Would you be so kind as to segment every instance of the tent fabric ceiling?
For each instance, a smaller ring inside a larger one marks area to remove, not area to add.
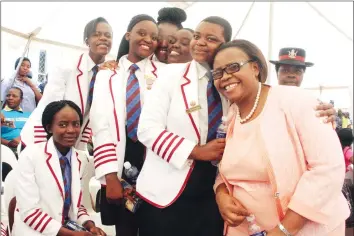
[[[39,27],[43,28],[36,37],[42,40],[32,42],[30,48],[30,55],[37,57],[41,49],[47,50],[49,67],[53,67],[62,59],[70,55],[76,55],[86,48],[83,42],[83,30],[87,22],[99,16],[105,17],[112,26],[114,36],[110,58],[115,58],[122,37],[131,18],[135,15],[143,13],[148,14],[156,18],[158,10],[164,7],[177,6],[186,9],[187,19],[183,26],[194,29],[202,19],[208,16],[215,15],[223,17],[233,25],[233,35],[237,32],[245,18],[252,2],[108,2],[22,2],[1,2],[2,40],[1,44],[2,50],[2,74],[9,74],[13,67],[13,63],[22,53],[26,44],[26,40],[13,34],[14,30],[25,35]],[[307,2],[288,3],[282,2],[273,2],[273,14],[271,43],[269,43],[269,12],[270,2],[256,2],[253,7],[239,34],[236,38],[243,38],[251,41],[260,47],[267,59],[277,59],[279,49],[283,47],[301,47],[306,49],[308,61],[314,62],[315,66],[306,70],[303,87],[331,86],[352,86],[353,73],[352,69],[353,61],[353,42],[339,32],[310,7]],[[353,35],[353,8],[352,2],[317,2],[311,4],[316,8],[347,35]],[[272,67],[271,77],[275,78],[275,72]],[[267,51],[271,44],[271,52]],[[55,42],[60,42],[55,47]],[[277,82],[273,79],[272,83]]]

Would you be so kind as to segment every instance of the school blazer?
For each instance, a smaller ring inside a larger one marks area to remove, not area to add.
[[[117,172],[119,177],[121,177],[122,173],[125,154],[126,138],[126,91],[125,82],[128,78],[122,78],[127,74],[118,69],[113,71],[107,70],[103,70],[98,73],[96,80],[93,100],[90,114],[91,126],[94,137],[93,141],[94,147],[94,165],[96,178],[100,180],[102,184],[106,184],[104,176],[113,172]],[[145,78],[158,78],[160,68],[166,66],[162,63],[152,61],[147,58],[145,59],[145,71],[144,69]],[[140,84],[140,93],[144,93],[145,98],[150,94],[152,90],[148,90],[144,84]],[[118,63],[122,65],[122,58]]]
[[[18,210],[15,213],[15,219],[13,231],[13,235],[18,236],[26,235],[27,236],[44,235],[51,236],[56,235],[63,223],[64,189],[64,185],[58,155],[51,137],[50,141],[29,146],[20,154],[15,193],[17,200],[17,206]],[[73,149],[71,159],[72,182],[71,191],[72,204],[69,213],[69,218],[81,224],[91,219],[82,203],[82,193],[80,181],[80,169],[82,168],[79,153]]]
[[[143,167],[137,180],[137,192],[144,200],[157,207],[162,208],[169,206],[178,198],[183,191],[196,163],[188,158],[192,150],[200,141],[200,134],[199,113],[197,109],[192,109],[198,106],[198,86],[197,63],[193,61],[185,64],[171,64],[166,66],[160,74],[160,79],[157,81],[146,100],[140,118],[138,129],[138,138],[147,148],[146,158]],[[225,115],[228,106],[226,100],[222,98],[223,112]]]
[[[78,150],[86,150],[86,146],[91,134],[91,129],[89,126],[89,117],[85,114],[85,110],[87,107],[87,100],[89,89],[89,85],[91,78],[88,78],[88,65],[89,57],[88,53],[84,53],[71,64],[64,68],[60,68],[50,77],[46,86],[45,91],[35,110],[32,113],[21,132],[21,140],[26,146],[33,143],[46,142],[46,134],[42,125],[41,118],[42,120],[42,114],[46,106],[53,101],[66,100],[70,100],[79,106],[84,117],[80,136],[75,146]]]
[[[341,146],[336,133],[331,124],[324,124],[315,115],[314,108],[318,102],[309,92],[297,87],[287,86],[274,86],[270,91],[266,105],[260,117],[260,129],[259,142],[264,154],[264,161],[269,177],[274,196],[274,202],[277,206],[279,218],[282,220],[287,210],[291,209],[309,220],[301,231],[303,235],[324,235],[341,225],[350,214],[348,205],[341,191],[344,182],[345,168]],[[229,126],[228,135],[233,132],[233,125],[237,110],[234,104],[229,109],[229,118],[233,119]],[[215,190],[219,184],[225,183],[231,194],[233,187],[221,174],[216,178]],[[234,135],[238,135],[236,129]]]

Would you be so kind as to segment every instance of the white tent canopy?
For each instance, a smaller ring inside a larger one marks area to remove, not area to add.
[[[267,2],[175,2],[148,2],[144,3],[132,2],[104,2],[100,3],[86,2],[41,3],[37,2],[21,3],[1,2],[1,27],[2,37],[1,46],[2,78],[12,75],[15,60],[22,55],[27,41],[28,34],[40,27],[40,31],[33,40],[27,53],[32,62],[32,69],[35,79],[37,74],[40,49],[47,51],[47,69],[50,74],[56,66],[71,57],[75,57],[87,48],[83,43],[83,30],[87,22],[99,16],[105,17],[112,26],[114,34],[113,43],[110,58],[115,59],[120,42],[130,20],[134,15],[143,13],[148,14],[156,18],[158,10],[163,7],[174,6],[185,8],[188,17],[183,26],[194,29],[202,19],[208,16],[215,15],[223,17],[232,24],[234,35],[240,30],[236,38],[243,38],[251,41],[260,47],[267,59],[277,59],[280,48],[289,46],[305,48],[307,55],[306,60],[315,63],[314,67],[308,68],[304,78],[303,87],[311,89],[318,95],[320,90],[323,101],[335,100],[336,106],[344,108],[352,107],[352,99],[349,91],[353,90],[353,6],[352,2],[313,3],[303,2],[292,3],[278,2],[271,3]],[[275,84],[277,79],[273,65],[268,83]]]

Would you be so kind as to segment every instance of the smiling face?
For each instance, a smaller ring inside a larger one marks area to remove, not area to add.
[[[184,29],[180,29],[176,34],[169,37],[168,59],[168,63],[185,63],[190,61],[193,59],[190,53],[190,43],[193,37],[193,33],[191,31]]]
[[[95,55],[102,57],[106,56],[110,51],[111,50],[112,40],[112,30],[109,24],[103,22],[99,22],[96,27],[96,31],[92,34],[91,34],[87,40],[87,43],[90,48],[90,54]]]
[[[173,35],[178,31],[178,27],[175,25],[165,22],[167,23],[160,23],[158,26],[158,45],[156,49],[155,54],[157,58],[160,62],[167,63],[168,55],[169,37]]]
[[[214,81],[215,86],[219,92],[225,96],[229,100],[233,103],[237,104],[242,102],[253,96],[257,93],[258,86],[259,80],[258,81],[259,70],[258,66],[256,62],[249,62],[242,66],[241,66],[239,71],[234,73],[228,74],[224,71],[222,78]],[[214,62],[214,71],[216,70],[225,68],[228,65],[232,63],[242,63],[246,62],[251,59],[240,49],[236,47],[230,47],[220,51],[216,56]]]
[[[129,42],[129,52],[128,59],[134,63],[135,63],[143,59],[148,57],[153,54],[157,47],[158,31],[157,27],[155,23],[151,21],[146,20],[138,23],[132,28],[131,32],[126,32],[126,38]]]
[[[211,63],[214,56],[216,50],[221,44],[225,42],[224,35],[224,28],[217,24],[206,22],[201,22],[197,27],[194,33],[193,38],[190,44],[190,48],[191,54],[194,60],[200,63]]]
[[[74,109],[67,105],[55,114],[52,123],[46,129],[53,135],[53,139],[55,143],[58,148],[58,150],[73,147],[75,144],[80,134],[81,127],[80,126],[80,118],[78,114]]]

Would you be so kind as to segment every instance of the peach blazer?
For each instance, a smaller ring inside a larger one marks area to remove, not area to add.
[[[345,177],[344,172],[345,167],[340,142],[331,124],[324,124],[316,117],[314,108],[318,102],[310,93],[298,87],[282,86],[277,86],[271,88],[266,104],[260,118],[260,133],[259,138],[267,165],[267,170],[277,206],[279,217],[281,221],[288,208],[307,218],[310,222],[305,227],[311,232],[329,232],[341,225],[350,214],[348,205],[341,191]],[[228,135],[232,134],[236,110],[236,105],[231,105],[228,116],[231,121],[228,130]],[[232,193],[232,187],[220,173],[216,180],[215,188],[222,182],[226,183],[230,193]]]

